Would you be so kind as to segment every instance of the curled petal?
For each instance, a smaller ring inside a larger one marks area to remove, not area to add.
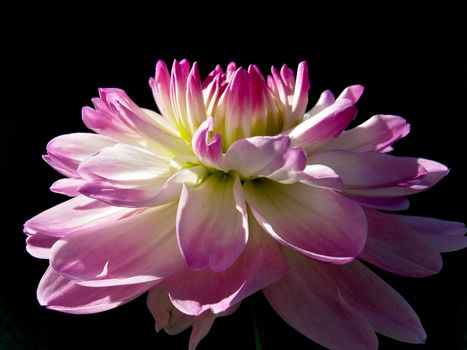
[[[214,129],[214,121],[212,117],[210,117],[203,122],[193,136],[192,143],[193,150],[196,155],[206,166],[219,169],[223,169],[223,156],[221,135],[218,133],[212,136],[211,135]]]
[[[311,187],[300,183],[288,185],[283,185],[267,180],[247,181],[244,185],[246,199],[256,218],[265,231],[280,242],[311,258],[338,264],[343,264],[351,261],[360,254],[364,246],[366,237],[366,220],[362,209],[352,201],[330,190]]]
[[[337,149],[341,149],[360,152],[373,151],[385,152],[390,150],[391,145],[408,134],[410,130],[410,125],[403,118],[392,115],[377,115],[372,117],[360,125],[350,130],[346,131],[337,138],[324,145],[320,150],[321,151]]]
[[[302,149],[291,146],[289,137],[285,135],[280,135],[276,136],[260,136],[239,140],[230,146],[225,157],[225,165],[227,169],[238,171],[244,178],[259,177],[266,177],[273,175],[274,180],[286,180],[289,174],[303,170],[306,164],[306,155]]]
[[[51,166],[65,176],[74,178],[79,177],[77,170],[80,162],[99,151],[107,147],[115,145],[116,141],[113,140],[105,136],[88,133],[75,133],[73,134],[61,135],[50,141],[47,146],[47,155],[44,156],[44,160]]]
[[[216,273],[209,270],[198,271],[191,269],[187,269],[167,279],[164,283],[175,306],[184,313],[197,316],[207,312],[218,314],[231,308],[245,298],[277,280],[287,271],[287,265],[283,259],[279,244],[265,234],[254,219],[250,219],[250,234],[248,243],[240,257],[225,271]]]
[[[189,188],[184,185],[180,198],[177,215],[177,233],[181,251],[189,266],[198,269],[203,269],[207,267],[216,272],[225,270],[236,260],[241,253],[248,239],[248,224],[245,203],[240,181],[237,177],[222,173],[215,173],[206,178],[204,182],[196,187]]]
[[[158,282],[151,282],[124,286],[102,287],[85,287],[80,285],[75,281],[64,276],[58,273],[49,267],[40,282],[37,293],[37,297],[41,305],[45,306],[50,309],[73,314],[90,314],[105,311],[116,307],[134,299],[154,286]]]
[[[131,216],[101,227],[93,227],[67,236],[56,242],[52,248],[51,255],[51,264],[56,271],[80,281],[81,285],[92,286],[107,286],[129,284],[153,281],[176,272],[185,267],[183,259],[179,253],[175,232],[175,219],[176,209],[173,204],[143,210]]]

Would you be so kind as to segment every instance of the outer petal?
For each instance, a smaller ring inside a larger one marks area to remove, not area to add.
[[[186,266],[178,250],[175,232],[175,217],[176,209],[174,204],[142,210],[133,216],[99,227],[92,227],[62,238],[53,246],[51,254],[51,264],[56,271],[81,281],[81,284],[101,286],[138,283],[158,279],[176,272]]]
[[[241,255],[228,270],[218,273],[214,273],[208,270],[198,271],[187,269],[182,272],[167,279],[165,283],[173,303],[182,312],[193,315],[199,315],[209,310],[217,314],[225,311],[245,298],[275,281],[283,275],[287,269],[287,265],[282,257],[279,245],[264,233],[255,220],[250,218],[250,235],[248,244]]]
[[[207,335],[216,317],[225,316],[234,312],[237,308],[239,304],[232,307],[222,314],[215,315],[211,312],[207,311],[197,317],[188,315],[181,312],[173,305],[163,285],[159,285],[149,291],[147,299],[147,306],[156,322],[156,330],[159,331],[163,329],[169,334],[178,334],[192,325],[193,329],[190,337],[189,350],[195,350],[200,341]]]
[[[195,133],[192,140],[192,146],[195,154],[206,166],[223,170],[223,161],[222,140],[221,135],[217,133],[211,137],[212,132],[214,129],[214,121],[212,117],[210,117],[202,123],[199,128]]]
[[[315,188],[302,184],[283,185],[267,180],[258,180],[244,183],[246,199],[260,225],[271,235],[280,242],[295,249],[306,256],[320,260],[340,264],[346,263],[357,257],[362,250],[366,240],[366,220],[362,209],[352,201],[338,194],[331,190]]]
[[[60,237],[53,237],[38,233],[27,237],[26,242],[26,249],[28,253],[37,258],[44,259],[50,259],[50,250],[53,245]]]
[[[364,318],[375,331],[398,340],[411,343],[424,343],[426,335],[417,315],[407,302],[384,281],[358,261],[339,266],[317,263],[293,253],[286,255],[291,267],[285,278],[269,288],[265,289],[265,293],[273,306],[293,326],[311,338],[333,349],[368,349],[370,345],[357,347],[355,343],[357,334],[348,334],[348,343],[338,336],[347,332],[352,325],[347,324],[338,307],[330,311],[333,315],[344,319],[338,330],[334,333],[335,338],[321,340],[324,336],[332,334],[333,324],[328,325],[332,330],[323,331],[324,334],[313,334],[316,329],[302,330],[296,326],[303,327],[305,322],[313,321],[319,323],[314,328],[321,327],[327,322],[326,318],[322,319],[323,313],[316,310],[318,302],[329,302],[329,298],[336,303],[346,305],[359,316]],[[293,315],[294,309],[294,300],[300,300],[304,309],[298,315]],[[280,297],[287,295],[285,305],[280,305]],[[305,300],[303,303],[303,296],[307,296]]]
[[[181,251],[189,266],[199,269],[208,267],[217,272],[227,269],[240,255],[248,239],[248,224],[245,204],[239,178],[222,173],[215,173],[210,176],[199,186],[193,188],[183,187],[177,213],[177,233]]]
[[[315,263],[292,252],[288,259],[290,266],[288,273],[276,283],[264,289],[264,294],[275,311],[291,326],[309,338],[330,349],[337,350],[344,350],[377,349],[378,341],[372,327],[364,316],[357,310],[348,304],[335,285],[323,284],[319,277],[317,270],[326,264]]]
[[[407,195],[425,190],[432,186],[437,182],[445,175],[447,171],[445,167],[438,163],[418,158],[402,157],[396,157],[376,152],[358,152],[342,151],[341,150],[324,152],[311,157],[308,160],[310,164],[320,164],[328,166],[335,170],[337,174],[341,177],[345,187],[345,193],[353,196],[370,197],[395,197]],[[425,166],[426,163],[431,167]]]
[[[285,135],[280,135],[276,136],[260,136],[243,139],[237,141],[230,146],[225,157],[225,163],[226,169],[238,171],[243,178],[262,177],[270,175],[276,172],[276,179],[280,178],[287,179],[287,174],[297,172],[303,170],[306,165],[306,155],[303,150],[297,147],[291,147],[289,137]],[[282,172],[279,177],[277,171]]]
[[[294,145],[302,147],[307,151],[311,151],[318,142],[326,141],[335,137],[342,133],[345,128],[354,118],[356,114],[356,109],[352,101],[345,99],[341,99],[312,117],[304,121],[288,133]]]
[[[39,284],[37,295],[40,304],[54,310],[74,314],[87,314],[105,311],[116,307],[134,299],[145,292],[157,283],[153,282],[122,286],[97,288],[80,286],[76,281],[69,279],[58,273],[49,267]]]
[[[44,160],[51,166],[62,174],[68,177],[79,177],[77,169],[81,161],[106,147],[112,146],[117,142],[105,136],[88,133],[74,133],[59,136],[51,140],[47,146],[47,155],[44,156]]]
[[[389,211],[395,211],[404,210],[408,209],[410,204],[408,199],[404,197],[368,197],[350,196],[347,197],[351,199],[363,206],[366,207],[384,210]]]
[[[80,195],[79,188],[81,186],[85,184],[85,182],[83,179],[73,178],[62,178],[64,179],[60,179],[53,183],[50,189],[53,192],[63,194],[71,197],[75,197],[79,195]]]
[[[375,210],[365,209],[369,227],[367,244],[360,258],[388,271],[409,277],[423,277],[438,273],[442,266],[442,259],[439,253],[445,251],[450,251],[464,248],[467,244],[467,238],[463,237],[466,228],[462,223],[449,222],[433,219],[408,216],[392,215],[381,213]],[[426,223],[430,223],[434,226],[430,228]]]
[[[82,196],[78,196],[49,209],[39,214],[25,223],[24,227],[24,231],[29,234],[34,234],[38,232],[51,236],[60,237],[64,236],[70,233],[114,222],[126,216],[132,215],[135,211],[134,209],[121,208],[110,206],[104,203]]]
[[[338,149],[342,149],[360,152],[373,151],[389,151],[389,147],[394,143],[408,134],[410,130],[410,125],[403,118],[392,115],[377,115],[372,117],[362,124],[350,130],[346,131],[337,138],[324,145],[319,151]]]
[[[464,223],[460,222],[446,221],[427,217],[423,217],[400,215],[394,215],[392,216],[414,230],[422,234],[427,244],[440,251],[441,252],[449,252],[461,249],[467,246],[467,237],[465,237],[466,229]]]

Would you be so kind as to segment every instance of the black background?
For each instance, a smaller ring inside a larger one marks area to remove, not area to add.
[[[109,15],[105,24],[100,16],[89,10],[75,22],[70,13],[15,14],[14,20],[2,30],[2,44],[0,132],[2,213],[0,268],[0,349],[81,349],[86,347],[111,349],[186,349],[189,333],[173,336],[155,332],[152,318],[146,309],[144,297],[121,307],[101,314],[80,316],[62,314],[41,308],[35,298],[36,286],[48,263],[30,257],[24,250],[22,222],[66,198],[49,192],[48,188],[59,176],[41,160],[46,143],[57,135],[86,130],[80,119],[80,109],[96,96],[98,87],[118,87],[124,89],[141,107],[156,108],[146,81],[153,75],[156,59],[164,59],[169,64],[174,58],[198,61],[203,77],[218,63],[225,66],[232,60],[244,66],[255,62],[266,74],[270,66],[285,63],[294,68],[302,60],[308,60],[311,82],[310,105],[323,89],[332,89],[336,94],[349,84],[360,83],[366,87],[359,109],[358,124],[374,114],[383,113],[401,115],[413,125],[411,134],[396,145],[396,154],[425,157],[443,162],[451,168],[451,174],[432,190],[412,197],[409,213],[465,222],[465,131],[467,84],[467,56],[463,51],[463,29],[443,22],[452,18],[443,15],[401,28],[399,18],[379,21],[380,12],[373,14],[374,21],[362,23],[357,19],[333,34],[328,33],[334,22],[316,29],[303,22],[289,25],[273,18],[245,36],[234,33],[222,39],[215,39],[212,34],[232,26],[219,15],[212,24],[201,18],[198,27],[183,27],[181,33],[173,31],[183,20],[168,12],[158,16],[172,16],[174,22],[161,24],[155,15],[144,28],[127,23],[124,11],[115,17]],[[441,274],[423,279],[407,279],[380,272],[413,306],[418,313],[428,333],[427,345],[408,345],[380,337],[381,349],[467,349],[467,311],[465,277],[465,252],[457,252],[445,255],[445,266]],[[254,349],[252,314],[256,317],[266,350],[283,348],[282,343],[293,349],[322,349],[290,328],[276,315],[259,294],[246,301],[234,315],[218,320],[198,349],[240,348]],[[311,23],[314,17],[325,14],[315,14],[308,19]],[[242,17],[247,25],[251,17]],[[290,30],[282,33],[282,26]]]

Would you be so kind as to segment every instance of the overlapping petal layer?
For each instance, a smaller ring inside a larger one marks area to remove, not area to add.
[[[39,303],[53,309],[70,313],[94,313],[116,307],[148,291],[148,306],[156,321],[156,327],[174,335],[192,326],[189,349],[194,350],[217,318],[234,312],[244,298],[262,289],[274,309],[293,327],[311,339],[331,349],[377,349],[378,342],[375,332],[409,343],[422,343],[426,335],[416,314],[403,298],[357,259],[394,273],[412,277],[424,277],[438,272],[443,267],[440,253],[466,248],[465,227],[462,223],[379,212],[408,209],[409,202],[405,197],[431,188],[449,172],[446,166],[428,159],[389,156],[394,143],[408,134],[410,126],[403,118],[392,115],[376,115],[351,130],[345,130],[356,116],[356,104],[364,91],[361,85],[348,86],[336,99],[331,91],[324,91],[315,105],[306,113],[309,84],[307,63],[300,63],[296,74],[285,65],[265,77],[257,66],[251,65],[246,69],[230,63],[225,71],[218,65],[202,82],[196,62],[192,66],[186,59],[173,63],[171,71],[163,61],[157,62],[155,76],[148,81],[161,114],[139,107],[122,89],[99,89],[99,97],[92,100],[94,107],[82,108],[83,122],[97,134],[78,133],[59,136],[49,143],[44,159],[65,177],[52,184],[51,190],[72,198],[28,220],[25,225],[27,250],[33,256],[49,260],[51,265],[38,286]]]

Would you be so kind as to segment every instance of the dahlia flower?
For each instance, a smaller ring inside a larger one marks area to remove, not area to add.
[[[156,327],[174,335],[192,326],[189,349],[195,349],[217,317],[231,314],[247,296],[261,290],[275,311],[291,326],[312,340],[330,349],[377,349],[378,342],[375,332],[407,343],[424,343],[426,336],[418,316],[405,300],[369,268],[367,263],[402,276],[421,277],[438,273],[443,265],[440,253],[457,250],[467,246],[464,224],[431,218],[394,214],[410,205],[406,196],[429,189],[448,173],[447,167],[432,160],[389,155],[394,143],[409,133],[409,125],[403,118],[393,115],[376,115],[355,128],[344,130],[358,113],[355,106],[364,89],[358,85],[347,87],[336,99],[330,91],[324,91],[315,105],[307,112],[309,82],[306,62],[299,63],[296,74],[285,65],[279,70],[273,67],[266,80],[256,65],[243,68],[230,63],[225,71],[218,65],[202,82],[196,65],[184,60],[174,62],[170,73],[164,61],[157,62],[155,77],[148,81],[160,113],[139,107],[121,89],[99,89],[99,97],[92,100],[94,107],[83,107],[83,121],[94,133],[76,133],[59,136],[48,143],[45,161],[65,177],[52,184],[51,190],[73,198],[43,212],[26,222],[27,250],[32,256],[50,260],[50,266],[40,282],[37,294],[40,304],[59,311],[78,314],[96,313],[116,307],[148,292],[147,304],[156,322]]]

